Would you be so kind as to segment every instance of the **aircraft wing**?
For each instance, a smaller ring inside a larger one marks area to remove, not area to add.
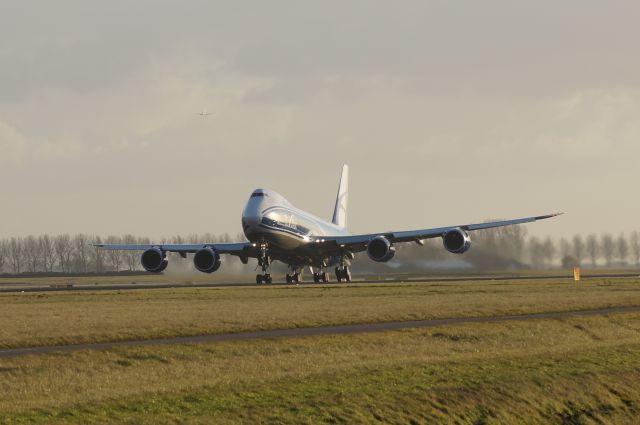
[[[527,223],[550,218],[563,214],[564,213],[556,213],[551,214],[508,220],[471,224],[425,229],[421,229],[408,231],[388,232],[343,236],[334,236],[320,237],[317,241],[320,245],[324,244],[327,250],[340,249],[346,248],[355,252],[364,251],[369,241],[378,236],[383,236],[393,243],[398,242],[418,242],[425,239],[440,237],[449,231],[455,229],[461,229],[468,232],[472,231],[513,225]]]
[[[205,247],[210,247],[220,254],[227,254],[245,257],[256,257],[258,252],[254,245],[249,242],[243,242],[239,243],[212,243],[190,244],[92,244],[93,246],[109,250],[133,250],[144,251],[151,248],[158,248],[163,251],[182,253],[194,253]]]

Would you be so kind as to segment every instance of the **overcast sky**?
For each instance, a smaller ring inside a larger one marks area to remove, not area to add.
[[[565,211],[561,219],[528,225],[530,234],[566,236],[579,232],[619,232],[640,229],[639,161],[640,153],[640,2],[634,1],[228,1],[0,1],[0,236],[70,232],[158,236],[210,232],[240,233],[240,213],[253,187],[268,187],[281,193],[297,206],[329,219],[342,163],[351,164],[349,227],[352,232],[410,229]],[[205,108],[213,114],[205,118],[196,114]]]

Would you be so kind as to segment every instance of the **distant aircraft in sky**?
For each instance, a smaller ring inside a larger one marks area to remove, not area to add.
[[[193,261],[196,269],[205,273],[211,273],[219,269],[221,262],[221,254],[237,255],[245,265],[249,258],[256,258],[262,272],[256,275],[256,283],[272,283],[272,277],[268,270],[272,261],[277,260],[288,265],[290,271],[286,275],[286,283],[299,282],[304,268],[308,267],[313,275],[314,282],[328,282],[328,275],[324,268],[335,266],[335,274],[338,281],[351,281],[350,265],[355,253],[365,251],[370,259],[377,262],[386,262],[393,258],[395,253],[394,244],[412,242],[422,245],[425,239],[441,237],[446,250],[460,255],[471,247],[469,232],[478,230],[532,222],[557,216],[552,214],[502,221],[395,232],[384,232],[354,235],[349,233],[346,228],[349,168],[344,164],[341,176],[331,223],[295,207],[277,192],[267,189],[257,189],[253,191],[242,213],[242,228],[249,242],[227,243],[174,244],[121,245],[103,244],[94,245],[109,250],[142,250],[141,263],[145,270],[155,273],[162,272],[168,266],[167,252],[178,252],[185,258],[187,253],[194,254]]]
[[[200,112],[196,114],[202,116],[204,117],[205,116],[211,115],[211,113],[206,111],[206,109],[204,109]]]

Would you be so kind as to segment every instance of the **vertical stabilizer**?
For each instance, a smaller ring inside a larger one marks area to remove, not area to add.
[[[348,193],[348,182],[349,172],[348,165],[344,164],[343,167],[341,176],[333,214],[332,223],[343,228],[346,228],[347,209]]]

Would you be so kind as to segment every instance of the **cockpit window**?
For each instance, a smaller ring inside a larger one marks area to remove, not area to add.
[[[251,198],[258,197],[265,197],[269,196],[265,193],[261,192],[254,192],[253,194],[252,192]]]

